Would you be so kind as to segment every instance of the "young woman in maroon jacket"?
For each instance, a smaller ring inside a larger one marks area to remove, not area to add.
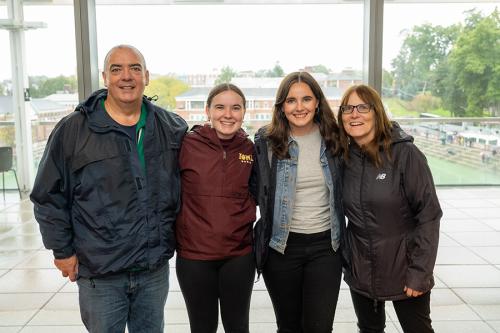
[[[218,309],[220,304],[221,316],[225,332],[249,332],[249,307],[255,271],[255,266],[252,251],[252,225],[255,220],[256,204],[250,193],[250,181],[254,159],[253,144],[241,128],[245,112],[246,101],[241,89],[231,84],[221,84],[212,89],[206,102],[206,111],[210,124],[193,127],[184,139],[179,158],[182,186],[182,206],[176,223],[177,247],[177,256],[176,269],[178,279],[186,304],[190,322],[191,332],[216,332],[218,324]]]

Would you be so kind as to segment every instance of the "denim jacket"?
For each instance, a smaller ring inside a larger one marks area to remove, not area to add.
[[[299,148],[297,142],[291,137],[288,139],[290,159],[277,160],[276,179],[276,187],[272,231],[269,246],[280,253],[284,253],[289,233],[294,206],[297,172]],[[340,228],[339,213],[343,210],[338,206],[339,201],[335,199],[338,188],[334,184],[332,175],[336,176],[336,180],[341,178],[336,175],[339,171],[335,168],[333,160],[327,157],[326,147],[322,139],[320,151],[320,161],[323,173],[329,192],[329,196],[331,223],[332,248],[337,251],[340,245]],[[340,183],[336,181],[336,185]]]

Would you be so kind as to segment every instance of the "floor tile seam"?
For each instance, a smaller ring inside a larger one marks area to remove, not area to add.
[[[467,248],[471,247],[472,245],[469,245],[463,243],[456,239],[451,235],[450,236],[450,232],[442,230],[439,232],[444,234],[455,242],[464,247]],[[481,233],[479,232],[485,233],[485,231],[478,231],[474,232],[470,231],[471,232],[451,232],[452,234],[455,233],[464,233],[468,234],[475,233]],[[484,245],[487,246],[500,246],[498,245]],[[495,231],[493,232],[496,233],[498,232],[500,235],[500,231]],[[475,245],[473,245],[473,246],[477,246]],[[449,247],[451,246],[446,246]]]
[[[12,266],[11,270],[20,271],[24,270],[24,271],[43,270],[56,270],[58,269],[54,266],[55,267],[40,267],[22,268],[18,268],[19,265],[23,264],[26,260],[23,260],[23,261],[17,264],[13,267]],[[29,257],[27,260],[32,259],[32,257]]]
[[[460,207],[462,208],[452,208],[459,212],[463,214],[464,214],[464,218],[467,217],[471,219],[483,219],[488,217],[483,217],[475,215],[471,215],[471,213],[474,213],[481,212],[486,208],[490,209],[491,208],[496,210],[499,208],[495,207],[479,207],[475,208],[469,207],[470,208],[464,207]],[[469,212],[466,210],[472,210],[476,209],[478,211]],[[445,214],[446,213],[442,214],[445,215]]]
[[[453,266],[487,266],[497,266],[494,264],[437,264],[434,266],[448,266],[446,267]]]
[[[1,248],[0,246],[0,252],[13,251],[23,251],[27,252],[32,251],[38,251],[42,249],[43,248],[34,248],[36,247],[31,248],[27,247],[21,248]]]
[[[55,292],[48,298],[46,302],[43,303],[35,312],[27,321],[23,327],[23,328],[27,326],[41,311],[49,302],[55,298],[55,297],[67,283],[66,281],[56,292]]]
[[[462,264],[464,263],[459,264],[451,263],[438,263],[440,264],[436,264],[436,266],[491,266],[493,265],[494,267],[494,264],[486,263],[470,263]]]
[[[488,262],[489,265],[495,266],[496,264],[491,262],[486,258],[481,255],[481,254],[477,252],[472,248],[478,248],[495,247],[499,247],[500,249],[500,246],[472,246],[474,247],[469,247],[468,250],[469,250],[473,253],[481,258],[487,262]]]
[[[474,217],[459,215],[461,216],[453,217],[449,217],[445,216],[443,220],[443,221],[452,220],[469,220],[471,219],[476,220],[477,218],[478,217]],[[461,214],[467,214],[462,212],[461,212]]]
[[[8,209],[16,204],[17,203],[10,203],[11,206],[10,207],[8,202],[7,205],[8,206],[1,208],[0,209],[0,213],[4,212],[3,211]]]
[[[28,223],[30,222],[24,222],[22,223],[16,227],[12,228],[12,229],[5,233],[0,234],[0,241],[7,238],[14,236],[14,237],[19,236],[39,236],[39,232],[37,233],[25,233],[15,234],[15,232],[19,229],[23,227],[23,224]]]
[[[20,294],[31,295],[50,294],[59,293],[59,291],[34,291],[30,292],[22,291],[15,292],[7,291],[2,291],[1,290],[0,295],[15,295]],[[76,293],[78,292],[74,292],[72,293]],[[67,293],[69,292],[64,292]]]
[[[474,233],[476,234],[481,233],[485,233],[488,231],[482,231],[478,230],[480,231],[451,231],[451,233],[465,233],[463,234],[468,233],[466,234]],[[450,233],[450,231],[446,231],[440,230],[441,232]],[[500,232],[496,231],[494,231],[499,233],[500,233]]]
[[[491,325],[489,321],[485,320],[484,319],[485,324],[489,327],[495,332],[500,332],[500,331],[496,330],[494,326],[492,324]]]
[[[464,232],[468,233],[473,232],[494,232],[498,231],[494,228],[485,223],[478,221],[473,221],[472,223],[474,224],[473,229],[462,228],[464,227],[462,226],[458,226],[451,224],[446,223],[448,222],[441,223],[440,230],[440,231],[445,232]],[[469,224],[469,222],[466,223]],[[459,220],[454,220],[457,221]],[[477,225],[480,224],[482,225]]]
[[[451,292],[453,294],[464,304],[470,308],[469,304],[467,304],[469,303],[455,291],[454,288],[449,288],[449,289]],[[478,316],[480,319],[481,317],[478,314]],[[477,315],[477,313],[475,314]]]
[[[472,305],[473,304],[465,303],[466,306],[475,314],[484,322],[489,326],[486,322],[486,319],[482,317],[478,311],[476,311]],[[459,297],[458,294],[457,297]]]
[[[464,202],[468,202],[468,200],[452,200],[448,199],[449,200],[440,201],[440,204],[442,201],[445,205],[449,206],[445,208],[450,209],[460,210],[465,209],[473,209],[494,208],[500,208],[498,205],[488,200],[477,200],[485,204],[483,205],[475,205],[467,206],[459,205],[460,201]]]
[[[473,320],[469,319],[433,319],[432,316],[432,311],[431,314],[432,323],[438,323],[436,322],[442,323],[457,322],[462,323],[466,323],[468,322],[473,323],[478,322],[482,322],[486,323],[486,320],[482,319]]]
[[[439,279],[439,280],[443,285],[444,286],[437,288],[440,289],[450,289],[451,287],[441,278],[437,275],[436,276],[435,267],[432,273],[433,273],[433,277],[435,277]],[[436,288],[435,283],[435,279],[434,281],[434,285],[431,289],[431,293],[432,291],[432,289]],[[435,266],[437,266],[436,264]]]
[[[74,327],[84,327],[83,322],[81,325],[73,324],[60,325],[56,324],[42,324],[30,325],[26,325],[26,327],[69,327],[67,326]],[[16,327],[19,325],[11,325],[10,327]],[[3,326],[5,327],[9,327],[10,326]],[[0,327],[2,327],[1,325]]]

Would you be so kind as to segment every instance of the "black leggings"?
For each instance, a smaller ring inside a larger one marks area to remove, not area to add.
[[[255,265],[252,253],[248,255],[221,260],[193,260],[177,257],[176,266],[176,272],[180,287],[184,297],[189,317],[191,332],[196,333],[216,333],[218,325],[218,310],[220,301],[221,317],[225,332],[230,333],[249,333],[249,312],[251,295],[255,273]]]
[[[403,300],[393,301],[394,308],[402,328],[405,333],[433,333],[430,316],[430,291],[420,296],[408,298]],[[355,311],[358,319],[358,327],[360,333],[384,333],[386,319],[385,314],[385,301],[379,301],[375,302],[373,299],[364,296],[351,290],[351,294]]]
[[[269,256],[263,272],[264,280],[272,301],[277,321],[278,333],[330,333],[332,329],[341,280],[341,263],[340,256],[332,249],[330,231],[316,234],[304,234],[290,233],[287,242],[287,246],[284,255],[270,249]]]

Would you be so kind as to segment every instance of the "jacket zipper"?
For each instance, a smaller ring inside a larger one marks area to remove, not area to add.
[[[360,201],[361,209],[363,213],[363,221],[365,225],[365,229],[367,232],[367,237],[369,241],[369,252],[370,256],[371,274],[371,286],[370,295],[372,296],[373,300],[374,311],[377,312],[377,301],[375,295],[375,265],[373,253],[373,243],[368,224],[367,225],[366,218],[364,212],[365,210],[363,206],[363,194],[362,187],[365,174],[365,165],[366,157],[364,153],[362,153],[362,168],[360,186]]]

